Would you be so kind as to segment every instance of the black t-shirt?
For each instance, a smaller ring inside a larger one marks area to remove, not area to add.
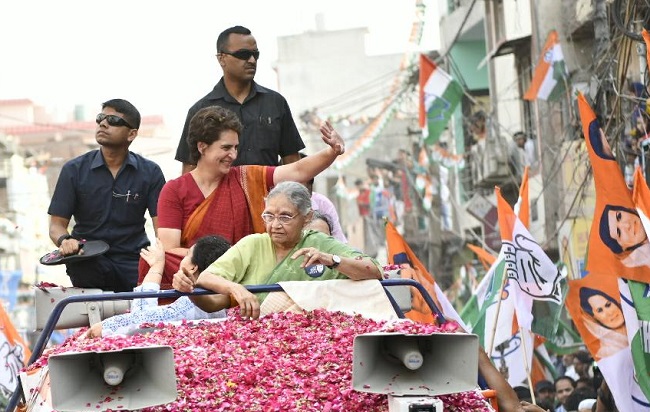
[[[212,91],[192,106],[189,110],[178,146],[175,159],[184,163],[190,163],[189,150],[187,142],[190,120],[200,109],[211,106],[219,106],[230,110],[237,114],[244,127],[239,138],[239,149],[237,158],[233,165],[265,165],[278,166],[280,157],[297,153],[305,147],[294,121],[286,99],[277,92],[263,87],[254,82],[251,92],[242,105],[227,92],[222,78]]]

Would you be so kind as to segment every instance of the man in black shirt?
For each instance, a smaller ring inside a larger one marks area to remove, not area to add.
[[[198,110],[210,106],[220,106],[236,112],[244,127],[240,136],[238,155],[233,165],[278,165],[280,157],[283,164],[291,163],[300,159],[299,151],[305,147],[295,124],[288,104],[283,96],[254,82],[257,63],[260,54],[255,39],[247,28],[240,26],[234,26],[222,32],[217,39],[217,57],[224,75],[214,89],[189,109],[182,135],[177,150],[175,159],[183,162],[183,173],[193,169],[189,155],[187,140],[190,120]]]

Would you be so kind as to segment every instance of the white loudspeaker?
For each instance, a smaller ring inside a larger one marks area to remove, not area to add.
[[[115,351],[95,352],[72,352],[49,356],[52,406],[56,411],[103,411],[108,409],[119,410],[124,409],[133,410],[151,406],[164,404],[174,401],[177,397],[176,375],[172,348],[168,346],[153,346],[149,347],[133,347]]]
[[[363,392],[379,393],[397,396],[434,396],[471,390],[477,388],[479,343],[477,335],[461,333],[437,333],[425,335],[411,335],[399,333],[385,333],[380,332],[359,335],[355,337],[353,345],[353,389]]]
[[[64,309],[56,325],[56,329],[67,329],[88,326],[107,318],[117,314],[126,313],[130,307],[130,301],[126,300],[106,300],[108,301],[79,302],[68,304]],[[60,287],[38,288],[34,288],[35,294],[36,323],[35,330],[42,330],[47,322],[54,308],[62,299],[75,295],[92,295],[106,293],[114,293],[104,291],[100,289],[96,289],[69,287]]]

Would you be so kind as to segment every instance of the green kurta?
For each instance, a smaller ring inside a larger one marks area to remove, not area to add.
[[[296,250],[308,247],[313,247],[325,253],[335,254],[344,257],[368,256],[335,239],[320,232],[306,229],[302,238],[282,262],[276,265],[276,257],[273,244],[268,234],[254,234],[244,237],[207,268],[207,271],[231,281],[244,285],[274,284],[283,281],[304,281],[321,280],[344,279],[348,277],[334,269],[321,267],[311,272],[323,272],[310,275],[300,265],[305,257],[290,258]],[[375,259],[370,258],[373,264],[381,271],[381,267]],[[267,294],[257,294],[261,303]]]

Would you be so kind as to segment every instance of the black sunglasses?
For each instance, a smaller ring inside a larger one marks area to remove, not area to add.
[[[129,128],[134,129],[126,120],[116,115],[108,115],[103,113],[99,113],[96,117],[96,123],[99,124],[104,120],[107,120],[107,123],[111,126],[124,126]]]
[[[241,60],[249,60],[251,56],[255,58],[255,60],[259,60],[260,51],[258,50],[240,49],[233,52],[221,51],[221,53],[233,56],[234,57]]]

